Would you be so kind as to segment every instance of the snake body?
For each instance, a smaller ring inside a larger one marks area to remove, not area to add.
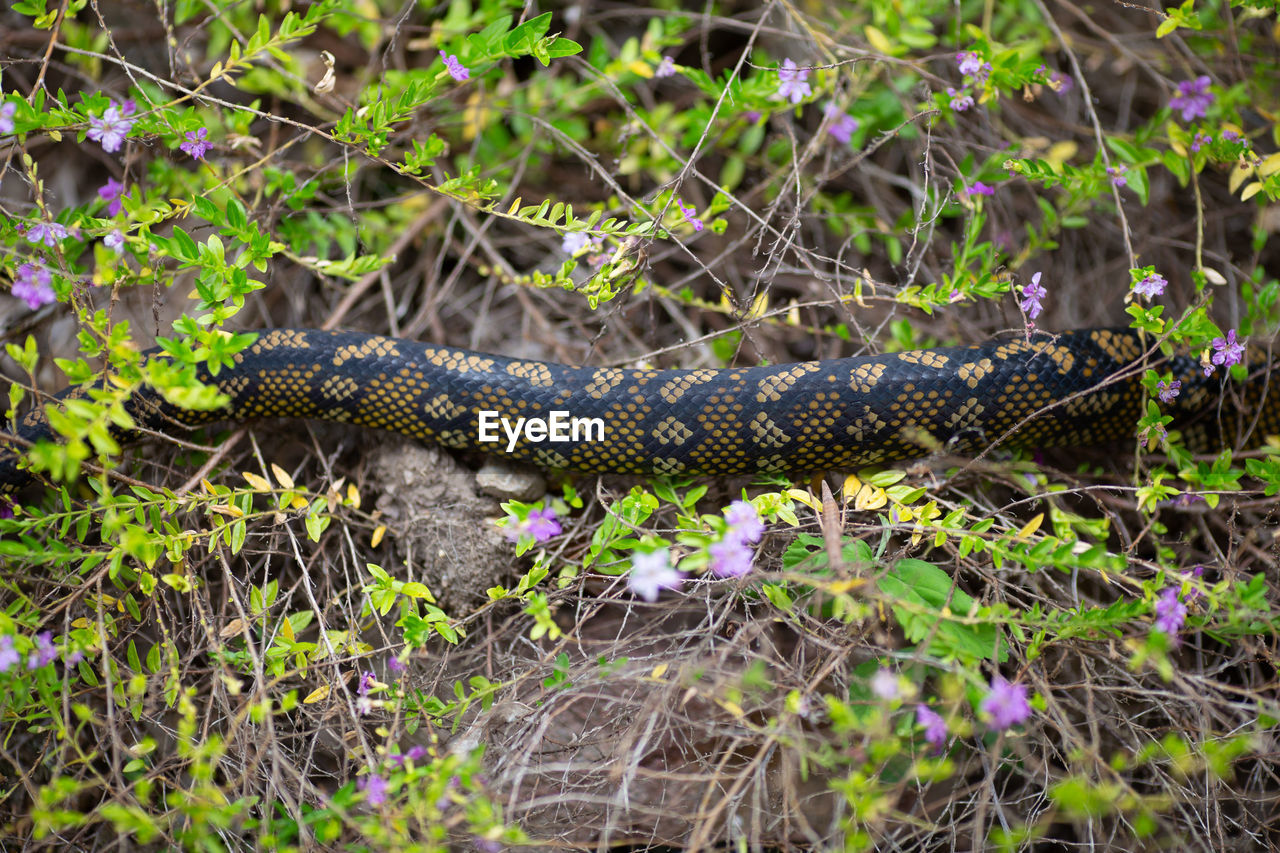
[[[1136,364],[1147,350],[1135,332],[1120,328],[998,339],[975,345],[763,367],[692,370],[616,369],[527,361],[355,332],[278,329],[265,331],[216,376],[200,375],[231,398],[225,409],[185,411],[144,389],[126,407],[138,425],[158,431],[216,421],[264,417],[315,418],[390,430],[460,449],[499,453],[546,467],[591,472],[676,475],[729,475],[845,469],[916,457],[937,451],[972,455],[994,445],[1038,447],[1094,444],[1132,438],[1147,399]],[[1223,397],[1222,371],[1205,378],[1196,360],[1184,354],[1161,364],[1183,383],[1179,396],[1164,407],[1193,448],[1212,449],[1248,431],[1260,435],[1280,432],[1280,391],[1268,394],[1265,380],[1248,383],[1235,406],[1211,405]],[[19,422],[17,443],[0,433],[0,490],[12,491],[30,479],[18,464],[25,443],[54,437],[44,412],[37,408]],[[517,431],[515,441],[496,423],[549,418],[561,412],[564,437]],[[481,412],[487,415],[495,441],[482,441]],[[577,419],[585,427],[573,436],[565,419]]]

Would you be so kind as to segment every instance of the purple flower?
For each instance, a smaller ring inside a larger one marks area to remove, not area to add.
[[[1059,96],[1064,95],[1070,92],[1074,89],[1074,82],[1073,78],[1058,71],[1054,71],[1049,76],[1050,86]]]
[[[635,553],[632,558],[632,566],[628,575],[628,586],[634,594],[650,602],[656,601],[662,589],[676,590],[682,585],[683,575],[669,564],[669,550],[664,548],[650,553]]]
[[[898,698],[901,692],[897,674],[886,668],[879,668],[871,679],[869,685],[873,694],[886,701]]]
[[[402,661],[396,656],[390,656],[387,661],[387,665],[388,671],[394,674],[402,674],[408,669]]]
[[[562,238],[562,250],[570,256],[574,256],[584,249],[592,242],[590,237],[587,233],[580,231],[575,232],[566,232]]]
[[[924,726],[924,739],[933,746],[936,752],[941,752],[946,742],[948,734],[946,722],[941,716],[924,704],[917,704],[916,724]]]
[[[1161,402],[1168,403],[1172,402],[1179,394],[1181,384],[1180,380],[1173,380],[1166,385],[1165,380],[1159,380],[1156,389],[1159,398]]]
[[[1204,566],[1195,566],[1190,572],[1184,575],[1184,582],[1189,583],[1202,579],[1205,570]],[[1186,595],[1186,601],[1192,601],[1204,595],[1200,590],[1190,586]]]
[[[1163,276],[1153,272],[1145,276],[1144,278],[1134,285],[1134,292],[1139,295],[1149,299],[1163,294],[1168,282]]]
[[[447,54],[441,49],[440,54],[448,72],[455,81],[462,82],[469,79],[469,69],[462,65],[456,56]]]
[[[1236,341],[1236,333],[1233,328],[1228,333],[1226,338],[1216,338],[1211,342],[1214,352],[1211,358],[1213,364],[1228,367],[1242,362],[1245,351],[1244,345]]]
[[[701,231],[704,227],[702,220],[692,215],[697,212],[695,207],[685,207],[680,199],[676,197],[675,202],[680,209],[685,220],[693,227],[695,231]]]
[[[526,518],[522,521],[509,523],[505,531],[507,538],[512,541],[518,541],[522,536],[529,535],[534,541],[539,543],[547,541],[563,532],[554,509],[547,507],[538,507],[531,510]]]
[[[720,577],[742,577],[750,572],[754,555],[752,547],[731,532],[720,541],[712,544],[708,549],[712,559],[712,573]]]
[[[1226,142],[1235,142],[1240,140],[1241,138],[1238,133],[1229,129],[1222,130],[1222,139]]]
[[[408,751],[388,756],[388,762],[394,767],[402,767],[407,760],[419,761],[426,757],[428,752],[425,746],[421,745],[414,745]]]
[[[826,130],[829,134],[843,144],[848,145],[853,135],[858,129],[860,125],[856,119],[840,110],[834,103],[828,103],[824,109],[824,114],[831,120]]]
[[[180,149],[196,160],[203,160],[207,152],[213,147],[211,142],[207,142],[207,128],[202,127],[195,131],[189,131],[185,133],[186,141],[179,145]]]
[[[947,93],[950,98],[949,106],[956,112],[962,112],[974,106],[974,99],[966,89],[957,90],[951,87],[947,87]]]
[[[676,75],[676,70],[673,58],[669,56],[663,56],[661,61],[654,71],[654,77],[661,79]]]
[[[9,519],[14,517],[15,513],[15,506],[14,502],[4,495],[0,495],[0,519]]]
[[[990,725],[997,730],[1004,730],[1024,722],[1030,717],[1031,708],[1027,698],[1027,686],[1009,682],[997,674],[992,680],[990,691],[980,704],[980,710],[990,716]]]
[[[107,211],[108,216],[114,217],[121,211],[124,194],[124,184],[109,177],[107,183],[97,191],[100,198],[104,201],[108,202]]]
[[[765,530],[765,526],[754,506],[748,501],[739,500],[734,502],[724,511],[724,517],[730,528],[730,532],[737,535],[742,541],[753,544],[759,542]]]
[[[80,649],[76,649],[64,654],[64,663],[68,666],[75,666],[84,659],[84,652]]]
[[[0,106],[0,134],[8,134],[13,132],[15,127],[15,123],[13,118],[16,112],[16,104],[12,102],[6,102]]]
[[[1199,152],[1203,146],[1212,143],[1212,136],[1200,131],[1197,131],[1190,147],[1192,152]]]
[[[110,154],[118,151],[132,128],[135,120],[128,117],[133,113],[133,101],[127,101],[122,107],[113,102],[106,108],[101,116],[90,116],[89,121],[90,128],[87,133],[87,138],[100,142],[104,151]]]
[[[995,188],[980,181],[976,181],[971,186],[965,187],[962,191],[964,194],[972,196],[974,195],[993,196],[995,192]]]
[[[367,802],[373,806],[380,806],[386,802],[389,787],[387,781],[381,776],[377,774],[370,774],[360,778],[357,784],[357,789],[365,793]]]
[[[14,646],[14,638],[9,635],[0,635],[0,673],[6,672],[21,661],[21,656]]]
[[[1030,283],[1021,287],[1023,299],[1019,301],[1019,307],[1032,320],[1038,317],[1042,311],[1041,300],[1047,295],[1047,291],[1040,285],[1042,273],[1037,271],[1032,277]]]
[[[1172,638],[1176,638],[1184,623],[1188,612],[1187,607],[1179,599],[1179,594],[1178,584],[1165,588],[1157,599],[1155,606],[1155,618],[1153,628],[1162,632]]]
[[[103,244],[112,250],[119,253],[124,245],[124,236],[121,230],[115,229],[103,237]]]
[[[33,244],[42,244],[49,248],[56,248],[59,242],[69,237],[69,231],[64,225],[55,222],[45,223],[38,223],[27,230],[26,235],[27,240]]]
[[[790,100],[793,105],[798,104],[805,98],[812,94],[810,85],[805,82],[810,73],[809,69],[799,68],[792,59],[787,58],[777,72],[779,81],[778,89],[771,97],[775,100]]]
[[[759,121],[763,114],[758,110],[750,110],[743,113],[743,118],[749,123],[753,124],[758,121]]]
[[[28,660],[28,670],[35,670],[45,666],[56,660],[58,655],[57,649],[52,640],[52,635],[50,631],[45,631],[33,637],[35,648],[31,653]]]
[[[51,286],[52,277],[50,271],[42,264],[25,263],[19,266],[17,274],[12,286],[12,294],[16,297],[24,300],[29,308],[33,310],[56,301],[56,296]]]
[[[1170,107],[1174,110],[1180,110],[1182,121],[1187,122],[1197,118],[1206,116],[1208,107],[1213,104],[1215,97],[1208,89],[1211,82],[1209,76],[1202,75],[1193,80],[1180,82],[1177,87],[1177,93],[1170,101]]]
[[[977,52],[968,51],[956,54],[956,60],[959,70],[963,75],[976,77],[980,80],[985,78],[991,69],[991,64],[984,61]]]
[[[1124,187],[1127,183],[1127,179],[1125,175],[1127,171],[1127,167],[1123,165],[1116,167],[1107,167],[1106,172],[1113,186],[1118,187]]]
[[[358,695],[363,696],[368,695],[376,683],[376,675],[371,671],[362,674],[358,683],[357,688]]]

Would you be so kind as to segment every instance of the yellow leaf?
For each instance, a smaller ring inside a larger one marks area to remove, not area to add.
[[[657,680],[661,680],[669,667],[669,663],[662,663],[656,666],[655,666],[651,673],[651,677]]]
[[[763,291],[754,299],[745,319],[752,320],[763,317],[767,313],[769,303],[767,291]]]
[[[358,490],[354,484],[348,484],[347,489],[347,501],[348,505],[356,509],[359,509],[361,505],[361,499]]]
[[[855,496],[862,487],[863,483],[857,476],[851,474],[846,477],[842,485],[841,492],[846,499],[850,499]]]
[[[1267,157],[1258,168],[1258,173],[1263,177],[1267,177],[1279,171],[1280,171],[1280,153],[1276,153]]]
[[[240,634],[244,631],[245,625],[243,620],[239,618],[233,619],[219,631],[219,638],[226,639]]]
[[[260,492],[269,492],[272,488],[271,483],[265,478],[251,472],[244,472],[241,474],[254,490]]]
[[[272,472],[280,484],[286,489],[291,489],[295,488],[294,482],[288,473],[275,463],[271,463],[270,467]]]
[[[297,509],[303,509],[307,507],[308,503],[305,497],[300,494],[294,494],[291,503],[292,508]]]
[[[377,547],[381,542],[384,537],[387,530],[386,525],[378,525],[371,536],[370,547]]]
[[[1056,166],[1060,166],[1075,156],[1078,151],[1078,144],[1073,141],[1060,141],[1051,145],[1045,156],[1045,159]]]
[[[851,578],[830,583],[827,587],[828,591],[834,594],[842,594],[857,588],[865,584],[865,579],[861,578]]]
[[[520,207],[522,201],[522,197],[517,197],[512,203],[507,212],[508,215],[516,215]]]
[[[303,699],[304,704],[314,704],[323,700],[329,695],[330,689],[329,685],[324,685],[314,690]]]
[[[740,705],[731,701],[725,700],[720,703],[722,707],[729,711],[733,716],[740,719],[746,715]]]
[[[1251,198],[1263,189],[1263,184],[1259,182],[1254,182],[1246,186],[1240,197],[1242,201],[1246,201]]]
[[[221,73],[223,66],[222,62],[218,60],[212,67],[209,76],[209,80],[217,79]]]
[[[821,512],[821,503],[811,494],[807,491],[793,488],[787,490],[786,495],[790,498],[811,508],[816,512]]]
[[[216,492],[212,484],[206,479],[202,478],[200,482],[203,489],[206,493],[211,494],[215,494]]]
[[[868,42],[877,52],[887,55],[894,55],[893,45],[884,33],[879,29],[870,25],[864,27],[864,32]]]
[[[885,490],[865,483],[856,496],[854,504],[856,510],[872,510],[879,509],[887,505],[888,501]]]
[[[1244,182],[1246,178],[1250,176],[1252,169],[1250,166],[1237,165],[1233,170],[1229,178],[1229,192],[1235,193]]]
[[[287,640],[291,642],[295,641],[296,636],[290,620],[286,618],[281,621],[281,635]]]
[[[237,518],[243,517],[244,513],[241,509],[235,506],[226,504],[216,504],[209,507],[211,511]]]
[[[1042,512],[1033,517],[1026,525],[1024,525],[1015,537],[1015,541],[1028,539],[1032,535],[1038,530],[1042,523],[1044,518],[1044,513]]]
[[[647,63],[638,59],[627,64],[627,70],[632,72],[645,79],[651,79],[653,76],[653,68]]]

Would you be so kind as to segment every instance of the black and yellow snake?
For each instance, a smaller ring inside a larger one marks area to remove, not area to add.
[[[692,370],[590,368],[512,359],[354,332],[278,329],[264,332],[216,376],[200,376],[230,397],[227,408],[210,412],[182,411],[149,391],[135,396],[128,409],[140,426],[163,431],[182,425],[261,417],[296,417],[332,420],[399,432],[459,449],[493,452],[548,467],[588,472],[729,475],[769,472],[804,473],[888,462],[936,452],[973,454],[997,444],[1027,447],[1085,445],[1132,438],[1147,400],[1137,363],[1147,351],[1135,331],[1106,329],[996,339],[979,345],[763,367]],[[1159,365],[1183,383],[1179,397],[1162,406],[1193,448],[1211,450],[1249,434],[1259,437],[1280,432],[1280,390],[1268,390],[1266,355],[1250,351],[1259,376],[1239,387],[1224,382],[1222,369],[1206,378],[1195,359],[1184,354]],[[38,407],[18,424],[19,443],[0,433],[0,490],[11,491],[30,479],[18,464],[24,444],[53,436],[47,419]],[[558,411],[565,441],[519,429],[513,442],[499,425],[552,419]],[[583,427],[575,439],[569,427],[575,418]]]

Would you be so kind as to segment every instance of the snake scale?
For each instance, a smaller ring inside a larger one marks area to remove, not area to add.
[[[1032,447],[1087,445],[1132,438],[1147,399],[1135,366],[1147,350],[1135,331],[1104,329],[994,339],[983,344],[763,367],[681,370],[576,367],[496,356],[355,332],[276,329],[263,332],[216,376],[200,375],[231,398],[225,409],[202,412],[182,410],[144,389],[126,407],[137,423],[150,430],[171,431],[177,426],[257,417],[298,417],[338,421],[403,433],[456,449],[492,452],[552,468],[592,472],[675,475],[738,475],[768,472],[805,473],[889,462],[935,453],[976,454],[994,445]],[[1176,356],[1159,365],[1183,383],[1180,395],[1162,407],[1193,449],[1214,450],[1248,434],[1259,437],[1280,432],[1280,391],[1267,392],[1267,355],[1251,349],[1254,379],[1242,385],[1223,382],[1221,370],[1206,378],[1194,357]],[[41,407],[19,421],[16,441],[0,432],[0,491],[13,491],[31,479],[18,465],[24,443],[54,437]],[[560,430],[506,432],[495,423],[521,424],[558,413],[584,425],[575,437],[564,420]],[[481,412],[488,412],[487,442],[482,440]]]

